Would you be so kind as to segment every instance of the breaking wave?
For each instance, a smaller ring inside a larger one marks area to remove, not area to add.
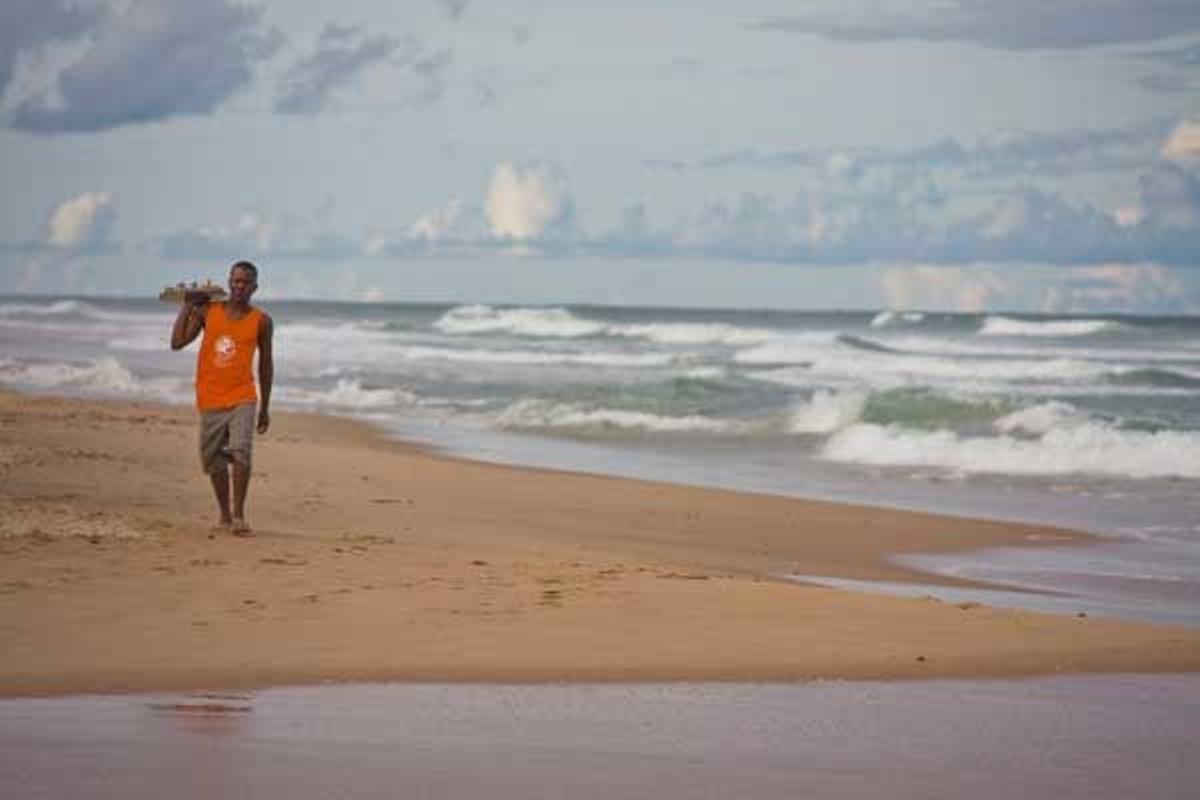
[[[1200,478],[1200,433],[1173,431],[1147,432],[1119,430],[1110,425],[1094,421],[1066,427],[1054,427],[1033,439],[1009,435],[965,436],[947,430],[923,431],[859,422],[832,435],[820,452],[828,460],[882,466],[940,468],[969,473],[997,473],[1015,475],[1060,475],[1077,473],[1132,478]]]
[[[581,404],[554,402],[527,398],[515,403],[495,417],[494,426],[508,430],[569,429],[581,433],[593,432],[598,433],[615,429],[631,431],[677,433],[695,432],[726,433],[738,430],[743,426],[739,423],[714,419],[699,415],[674,416],[660,415],[642,411],[605,408],[589,408]]]
[[[1026,320],[1002,316],[988,316],[984,320],[979,332],[980,336],[1020,336],[1065,337],[1090,335],[1119,328],[1119,323],[1108,320],[1081,319],[1077,320]]]

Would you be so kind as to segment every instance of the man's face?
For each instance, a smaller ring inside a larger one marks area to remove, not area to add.
[[[258,286],[251,272],[243,268],[233,268],[229,277],[230,296],[232,301],[236,303],[244,303],[248,301]]]

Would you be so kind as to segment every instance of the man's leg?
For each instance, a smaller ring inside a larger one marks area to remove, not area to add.
[[[219,472],[210,473],[210,478],[219,508],[220,514],[220,525],[227,526],[232,525],[232,518],[230,506],[230,481],[228,469],[222,468]]]
[[[228,465],[228,458],[224,452],[229,440],[227,415],[217,412],[202,412],[200,421],[199,452],[202,469],[208,474],[219,509],[219,526],[228,527],[232,522]]]
[[[238,406],[230,420],[228,454],[232,464],[232,532],[238,535],[246,536],[251,534],[251,529],[246,522],[245,507],[251,475],[251,457],[253,442],[256,404],[250,403]]]
[[[250,466],[235,456],[232,466],[233,486],[233,532],[240,535],[247,535],[251,530],[245,521],[245,504],[251,472]]]

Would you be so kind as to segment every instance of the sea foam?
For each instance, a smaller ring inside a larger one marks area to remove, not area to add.
[[[832,435],[822,448],[821,455],[830,460],[882,466],[902,466],[949,469],[969,473],[994,473],[1016,475],[1062,475],[1075,473],[1134,478],[1200,478],[1200,433],[1175,431],[1151,433],[1121,430],[1096,421],[1063,428],[1055,428],[1032,440],[1006,435],[981,437],[963,436],[946,430],[923,431],[864,423],[855,424]]]
[[[859,391],[834,392],[819,390],[808,400],[792,410],[787,425],[788,432],[820,434],[833,432],[860,420],[868,398],[867,393]]]
[[[432,324],[435,329],[444,333],[455,334],[507,333],[521,336],[574,338],[596,335],[604,332],[607,326],[603,323],[583,319],[562,308],[524,308],[502,309],[477,304],[450,309]]]
[[[512,430],[531,429],[574,429],[582,431],[612,429],[634,430],[649,432],[695,432],[726,433],[740,428],[738,423],[713,419],[698,415],[668,416],[639,411],[604,408],[589,408],[579,404],[553,402],[534,399],[526,399],[514,403],[494,418],[494,425],[499,428]]]
[[[1088,319],[1031,321],[1001,316],[990,316],[985,318],[978,335],[989,336],[1022,336],[1065,337],[1089,335],[1118,328],[1119,324],[1113,321]]]

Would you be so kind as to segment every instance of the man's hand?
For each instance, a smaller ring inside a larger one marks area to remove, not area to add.
[[[257,426],[257,432],[260,434],[264,434],[268,431],[270,424],[270,416],[268,411],[265,407],[259,410]]]

